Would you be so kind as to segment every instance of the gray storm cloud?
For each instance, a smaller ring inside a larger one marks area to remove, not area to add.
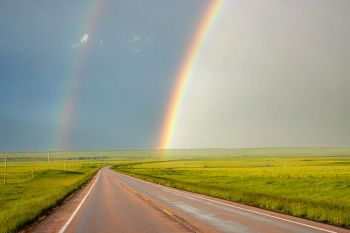
[[[195,65],[192,79],[178,118],[177,126],[172,143],[172,147],[257,147],[280,146],[350,146],[350,28],[349,1],[310,0],[306,1],[296,0],[249,0],[239,0],[237,1],[227,1],[205,41]]]

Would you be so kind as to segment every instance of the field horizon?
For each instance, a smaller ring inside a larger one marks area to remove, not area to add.
[[[228,149],[185,149],[163,150],[117,150],[66,152],[35,152],[0,153],[2,176],[0,182],[0,232],[12,232],[21,229],[63,201],[66,197],[80,189],[85,182],[102,166],[109,165],[123,173],[153,182],[177,188],[276,211],[305,218],[348,228],[350,227],[350,203],[347,197],[350,196],[350,148],[270,148]],[[5,159],[8,154],[5,171]],[[295,190],[300,194],[295,196]]]

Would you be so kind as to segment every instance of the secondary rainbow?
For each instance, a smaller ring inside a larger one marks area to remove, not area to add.
[[[208,4],[207,8],[204,12],[203,17],[195,32],[191,42],[187,50],[182,63],[178,72],[175,79],[175,87],[172,92],[168,106],[163,124],[159,142],[159,149],[167,149],[169,148],[174,130],[176,127],[178,113],[180,110],[188,84],[191,78],[192,70],[201,47],[210,28],[213,23],[215,18],[224,2],[224,0],[211,0]]]
[[[94,31],[94,30],[98,23],[98,18],[102,13],[106,6],[105,5],[107,1],[103,0],[92,0],[87,2],[82,12],[86,12],[82,17],[81,21],[84,22],[82,29],[78,33],[76,40],[80,39],[80,41],[71,46],[72,52],[71,63],[67,70],[67,75],[64,80],[62,98],[59,105],[58,112],[58,127],[54,142],[56,149],[61,150],[69,149],[70,145],[70,137],[74,122],[77,110],[77,106],[79,91],[83,79],[82,74],[85,62],[89,54],[89,48],[88,43],[90,38]]]

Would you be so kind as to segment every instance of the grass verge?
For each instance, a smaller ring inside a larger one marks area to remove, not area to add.
[[[0,187],[0,233],[11,232],[15,232],[34,221],[51,209],[61,203],[66,198],[81,188],[95,173],[98,169],[98,166],[91,166],[87,164],[81,164],[79,169],[75,171],[51,170],[42,170],[37,172],[33,178],[24,182],[17,183],[1,184]]]
[[[118,171],[142,179],[176,188],[255,206],[334,225],[350,228],[350,156],[249,156],[245,157],[194,159],[189,160],[117,165],[112,168]]]

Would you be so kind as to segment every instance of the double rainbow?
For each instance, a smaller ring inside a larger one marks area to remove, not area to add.
[[[175,78],[175,84],[166,110],[165,117],[161,130],[159,144],[159,148],[164,149],[169,148],[176,124],[177,116],[184,98],[185,92],[191,77],[192,70],[198,55],[198,53],[213,22],[224,0],[209,0],[200,23],[196,29],[185,55],[183,61]],[[76,50],[75,55],[64,85],[65,94],[63,92],[63,98],[60,109],[57,139],[55,141],[57,142],[56,149],[61,150],[70,148],[70,137],[72,128],[77,109],[77,98],[83,77],[82,74],[86,57],[88,57],[88,47],[80,46]],[[88,22],[80,35],[89,35],[94,32],[94,28],[97,24],[99,17],[105,8],[106,0],[92,0],[87,4],[88,10],[84,22]]]

